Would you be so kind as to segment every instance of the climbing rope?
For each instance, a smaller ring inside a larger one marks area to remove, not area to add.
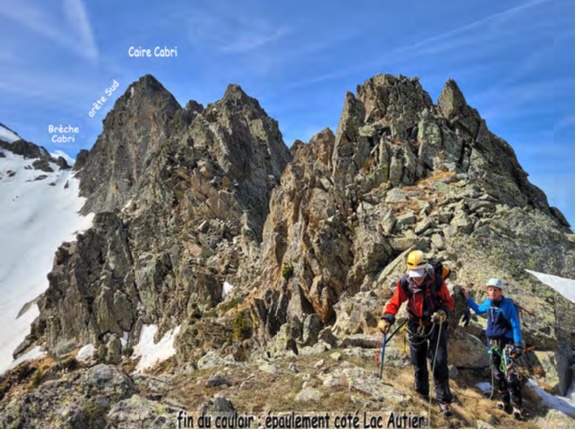
[[[503,374],[504,372],[506,378],[509,379],[509,375],[514,372],[519,376],[517,365],[514,361],[509,355],[507,348],[507,346],[503,352],[496,344],[494,344],[489,351],[489,356],[491,372],[491,392],[489,400],[492,400],[495,391],[494,384],[494,373],[492,369],[493,363],[493,353],[497,354],[500,358],[499,369]]]
[[[494,391],[494,373],[492,369],[493,357],[493,348],[491,348],[489,356],[489,362],[490,360],[489,367],[491,370],[491,390],[489,398],[489,400],[492,400],[493,399]]]
[[[428,332],[425,332],[425,325],[420,325],[416,333],[410,330],[408,327],[405,329],[408,334],[408,342],[413,346],[418,346],[422,344],[427,341],[430,337],[432,333],[434,328],[434,323]],[[414,339],[421,339],[417,341]]]

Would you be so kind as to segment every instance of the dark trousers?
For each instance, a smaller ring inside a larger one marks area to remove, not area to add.
[[[522,405],[521,384],[518,373],[512,364],[504,359],[503,352],[507,344],[513,344],[513,340],[504,338],[506,339],[491,340],[491,367],[498,393],[499,400],[503,401],[506,405],[510,403],[515,407],[521,409]]]
[[[428,396],[429,392],[429,382],[428,377],[427,356],[433,369],[433,378],[437,400],[442,403],[450,403],[454,400],[448,384],[449,376],[447,360],[448,356],[447,349],[446,323],[442,324],[442,329],[438,325],[430,326],[422,326],[421,335],[419,335],[419,324],[415,321],[409,321],[409,325],[410,335],[409,335],[411,359],[415,374],[415,390],[423,396]],[[433,368],[433,362],[437,345],[438,340],[438,348],[435,363]],[[428,336],[422,337],[428,333]]]

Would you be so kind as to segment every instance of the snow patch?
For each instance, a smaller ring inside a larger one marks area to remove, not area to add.
[[[126,204],[125,204],[121,210],[123,212],[124,212],[129,208],[133,201],[133,198],[132,198],[128,200]]]
[[[46,351],[39,346],[35,347],[19,357],[18,359],[14,360],[8,365],[4,368],[0,370],[0,376],[2,376],[4,372],[12,369],[16,367],[20,364],[24,362],[29,360],[33,360],[42,358],[46,355]]]
[[[575,408],[574,404],[571,404],[570,400],[564,397],[554,395],[550,394],[539,387],[533,379],[528,379],[527,384],[541,399],[544,404],[551,408],[556,409],[570,416],[575,417]]]
[[[84,362],[89,360],[94,356],[96,352],[96,348],[92,344],[88,344],[88,345],[83,346],[78,352],[76,356],[77,359]]]
[[[173,346],[174,340],[180,329],[180,325],[166,333],[158,343],[154,343],[154,337],[158,329],[157,325],[143,325],[140,336],[139,342],[134,349],[133,358],[141,357],[136,369],[136,373],[140,373],[156,364],[157,362],[161,362],[173,356],[176,352]]]
[[[1,124],[0,125],[0,140],[2,140],[9,143],[12,143],[16,141],[22,139],[18,135]]]
[[[75,241],[76,234],[90,227],[92,223],[93,213],[85,217],[78,213],[86,199],[79,197],[78,181],[69,170],[45,172],[25,168],[31,162],[6,150],[6,157],[0,159],[0,249],[0,328],[0,373],[12,363],[12,353],[30,331],[30,325],[39,314],[37,304],[32,304],[28,310],[18,317],[19,313],[25,304],[32,302],[48,288],[47,273],[52,270],[54,254],[63,241]],[[48,178],[38,181],[33,181],[41,174],[45,174]]]
[[[234,287],[232,285],[225,281],[223,284],[222,294],[222,298],[223,300]]]
[[[537,383],[532,379],[527,380],[527,386],[536,393],[545,405],[575,418],[575,407],[568,398],[554,395],[548,393],[537,385]],[[491,384],[488,382],[483,382],[476,384],[476,387],[485,394],[491,394]]]
[[[492,390],[491,385],[490,383],[486,382],[482,382],[475,385],[477,388],[485,394],[490,394]]]
[[[129,332],[124,331],[122,338],[120,339],[122,347],[125,348],[126,348],[128,342],[129,336]]]
[[[575,303],[575,280],[571,279],[564,278],[553,275],[537,272],[526,269],[526,273],[527,272],[536,277],[540,281],[545,284],[549,286],[558,292],[566,298],[574,303]]]

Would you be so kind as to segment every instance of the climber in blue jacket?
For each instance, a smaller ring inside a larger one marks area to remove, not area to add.
[[[522,397],[519,376],[511,359],[521,356],[523,352],[523,344],[518,314],[513,300],[503,295],[503,283],[500,279],[492,278],[486,283],[488,298],[478,305],[464,292],[469,307],[477,314],[487,314],[487,326],[485,334],[490,343],[491,350],[491,365],[493,374],[496,381],[499,395],[498,408],[504,410],[508,409],[511,400],[515,418],[521,419]]]

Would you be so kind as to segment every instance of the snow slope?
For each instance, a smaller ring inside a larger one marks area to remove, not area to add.
[[[549,286],[558,292],[566,298],[574,303],[575,303],[575,280],[571,279],[564,278],[553,275],[536,272],[526,269],[527,272],[536,277],[540,281],[545,284]]]
[[[35,299],[48,287],[47,274],[52,268],[54,254],[61,242],[74,240],[76,233],[90,227],[92,222],[92,214],[86,217],[77,214],[84,203],[84,198],[78,197],[78,181],[73,178],[71,170],[61,171],[55,164],[50,163],[55,172],[51,173],[31,169],[32,161],[1,149],[5,156],[0,161],[0,298],[0,362],[0,374],[8,368],[12,359],[12,353],[28,333],[30,324],[38,314],[37,305],[33,305],[18,318],[19,313],[25,304]],[[36,180],[40,175],[47,175],[44,179]]]
[[[2,140],[9,143],[13,143],[14,141],[22,139],[18,135],[0,123],[0,140]]]

